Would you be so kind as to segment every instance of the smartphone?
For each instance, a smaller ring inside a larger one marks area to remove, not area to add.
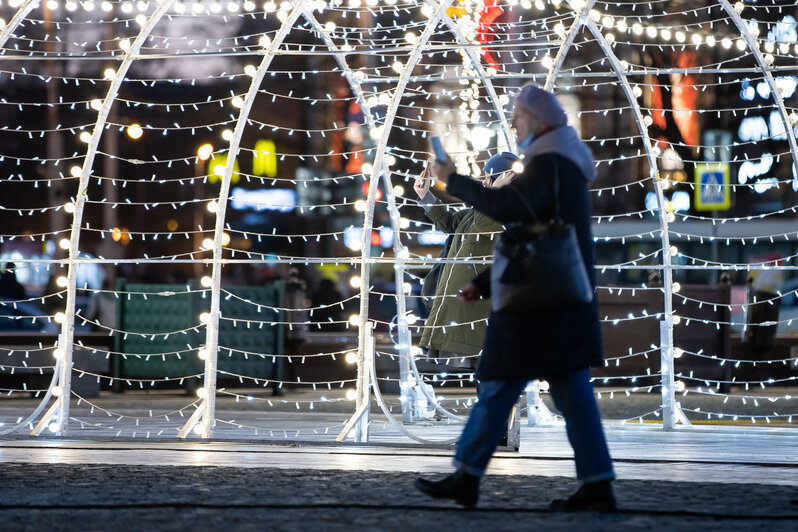
[[[447,154],[443,148],[440,137],[436,136],[430,137],[430,142],[437,161],[442,164],[445,164],[449,159]]]

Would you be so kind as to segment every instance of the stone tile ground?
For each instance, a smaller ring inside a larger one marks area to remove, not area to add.
[[[699,530],[703,531],[798,530],[798,488],[757,484],[685,483],[625,480],[616,482],[620,511],[614,514],[583,513],[571,514],[546,512],[546,504],[553,498],[566,495],[577,486],[573,479],[530,476],[491,476],[485,479],[478,509],[464,512],[453,504],[428,499],[413,489],[414,473],[259,469],[207,467],[3,464],[0,468],[0,531],[128,531],[278,530],[292,531],[421,530],[439,532],[451,530],[543,530],[550,531]]]

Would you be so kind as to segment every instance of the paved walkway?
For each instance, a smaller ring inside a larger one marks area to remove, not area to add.
[[[784,429],[697,428],[665,432],[654,426],[612,426],[607,431],[619,478],[616,484],[621,510],[617,515],[548,513],[546,506],[552,498],[566,495],[576,487],[570,453],[562,427],[522,430],[522,451],[498,453],[484,482],[478,509],[464,512],[451,503],[428,500],[412,488],[412,480],[419,474],[435,475],[450,470],[451,448],[383,443],[334,445],[318,443],[211,442],[107,441],[24,439],[0,441],[0,510],[4,530],[266,530],[394,530],[433,527],[437,530],[524,530],[542,526],[549,530],[639,530],[643,529],[786,530],[798,528],[798,434]],[[416,427],[428,437],[447,437],[456,427]]]
[[[571,451],[562,425],[543,428],[523,427],[520,453],[501,452],[493,459],[476,511],[463,511],[451,503],[427,499],[411,487],[418,474],[434,476],[451,470],[452,446],[442,444],[418,445],[400,433],[374,408],[369,445],[333,443],[352,407],[331,393],[328,401],[309,393],[256,401],[221,399],[216,441],[176,441],[174,434],[186,419],[178,414],[158,415],[185,407],[193,399],[169,393],[102,397],[98,408],[84,402],[73,406],[69,438],[35,438],[20,434],[0,439],[0,531],[215,530],[401,530],[434,528],[438,530],[609,530],[793,530],[798,529],[798,430],[788,424],[697,426],[666,432],[654,424],[608,422],[605,428],[619,479],[616,483],[621,511],[613,515],[552,513],[545,510],[550,499],[566,495],[576,488]],[[648,411],[658,398],[644,394],[624,402],[600,400],[604,414],[617,419]],[[414,435],[437,443],[455,438],[462,428],[461,424],[427,423],[408,427]],[[0,423],[13,424],[35,406],[35,401],[14,399],[0,403]],[[78,419],[88,423],[81,431]]]

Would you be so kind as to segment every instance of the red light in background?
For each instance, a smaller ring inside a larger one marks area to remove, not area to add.
[[[362,186],[362,191],[364,195],[368,196],[370,188],[370,182],[365,182]],[[376,194],[376,200],[378,201],[382,199],[382,192],[378,187]]]
[[[371,235],[371,244],[374,246],[379,246],[381,243],[381,239],[380,235],[376,232],[372,232]]]

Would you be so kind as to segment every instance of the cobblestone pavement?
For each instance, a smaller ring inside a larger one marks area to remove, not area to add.
[[[484,482],[478,509],[464,512],[452,503],[429,500],[412,488],[414,473],[391,473],[367,471],[249,469],[210,467],[4,464],[0,470],[0,528],[7,532],[25,531],[228,530],[437,530],[553,530],[755,530],[795,530],[798,525],[798,488],[758,484],[683,483],[660,481],[621,480],[615,483],[621,511],[615,514],[583,513],[554,513],[544,510],[552,498],[564,496],[577,487],[575,480],[557,477],[519,476],[488,476]]]

